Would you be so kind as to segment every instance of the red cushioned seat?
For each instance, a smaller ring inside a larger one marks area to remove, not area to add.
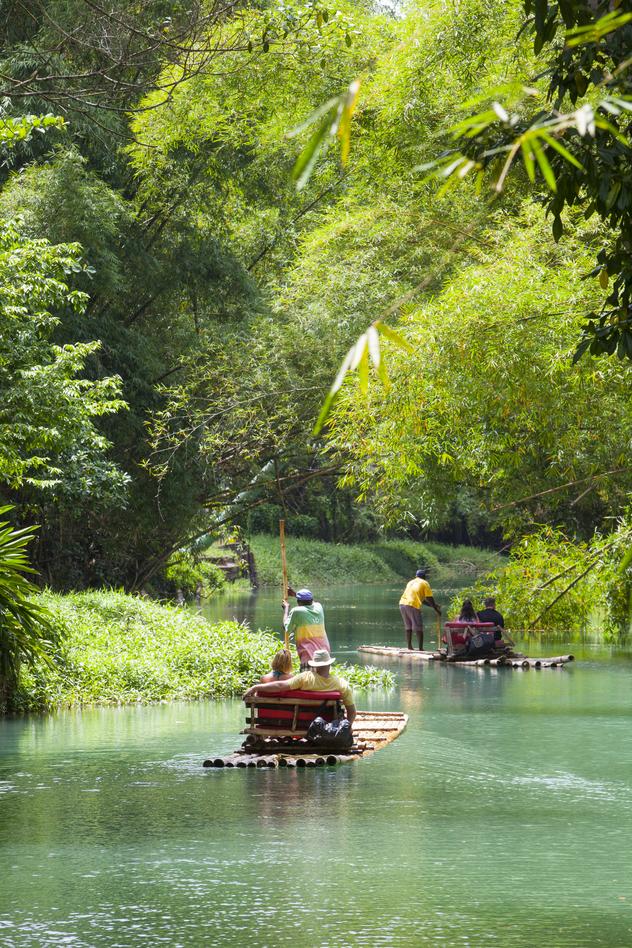
[[[315,716],[321,716],[330,722],[341,713],[340,701],[342,697],[338,691],[322,692],[295,690],[289,690],[270,694],[262,694],[245,700],[251,711],[247,733],[264,732],[278,730],[296,732],[297,736],[304,735]]]
[[[464,632],[467,628],[472,630],[489,631],[495,628],[495,624],[491,622],[470,622],[455,620],[445,623],[445,628],[450,630],[453,648],[455,646],[465,645],[466,639]],[[445,644],[448,641],[447,636],[443,635],[442,640]]]
[[[276,692],[272,695],[266,697],[283,698],[304,698],[310,700],[318,700],[322,701],[329,700],[340,699],[342,695],[337,691],[326,692],[316,691],[294,690],[286,690],[288,691]]]

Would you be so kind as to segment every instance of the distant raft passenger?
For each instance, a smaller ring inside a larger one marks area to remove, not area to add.
[[[290,612],[287,600],[283,600],[284,622],[285,629],[290,635],[294,634],[295,643],[300,662],[301,670],[306,670],[316,651],[323,650],[331,652],[329,641],[326,633],[323,606],[318,602],[314,602],[312,592],[307,589],[301,589],[296,593],[297,605]]]

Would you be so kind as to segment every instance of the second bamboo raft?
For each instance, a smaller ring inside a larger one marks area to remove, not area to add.
[[[443,652],[435,651],[422,651],[411,649],[386,646],[364,645],[357,648],[360,653],[383,656],[392,660],[406,660],[416,662],[420,661],[462,665],[512,668],[525,670],[534,669],[538,670],[548,668],[563,668],[565,665],[575,660],[572,654],[550,657],[532,658],[519,654],[477,659],[460,658],[456,661],[446,657]]]

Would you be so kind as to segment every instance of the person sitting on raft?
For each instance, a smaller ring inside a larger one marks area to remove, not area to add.
[[[294,633],[294,641],[299,658],[301,671],[307,670],[311,660],[317,650],[331,651],[329,641],[326,633],[323,606],[318,602],[314,602],[312,593],[309,589],[303,588],[296,593],[297,605],[290,612],[287,600],[282,601],[284,616],[284,626],[289,635]]]
[[[271,671],[261,677],[260,681],[263,683],[274,681],[284,681],[292,677],[293,670],[292,665],[292,657],[290,651],[282,648],[275,655],[272,660],[271,667]]]
[[[347,720],[352,724],[356,716],[356,711],[352,691],[347,681],[331,674],[331,666],[335,661],[327,649],[317,649],[308,663],[310,670],[298,674],[284,681],[274,681],[263,684],[254,685],[244,693],[243,698],[247,699],[257,695],[268,695],[286,691],[298,690],[314,692],[339,692],[345,707]]]
[[[465,599],[462,604],[460,613],[457,621],[469,623],[478,623],[480,620],[479,616],[475,610],[472,601],[469,599]]]
[[[496,610],[496,602],[494,597],[487,597],[484,601],[485,608],[479,611],[478,616],[480,622],[493,623],[496,627],[494,631],[495,640],[502,640],[504,629],[504,619],[501,613]]]
[[[404,625],[408,649],[412,649],[412,635],[414,631],[417,635],[419,650],[423,650],[423,621],[421,608],[423,603],[434,608],[438,616],[441,616],[441,610],[434,600],[431,588],[426,579],[428,570],[422,568],[417,570],[415,578],[409,581],[400,599],[399,606]]]

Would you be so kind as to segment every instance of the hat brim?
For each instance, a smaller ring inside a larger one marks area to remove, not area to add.
[[[313,668],[324,667],[329,666],[335,663],[336,659],[332,658],[328,661],[320,662],[316,662],[309,660],[307,664]]]

